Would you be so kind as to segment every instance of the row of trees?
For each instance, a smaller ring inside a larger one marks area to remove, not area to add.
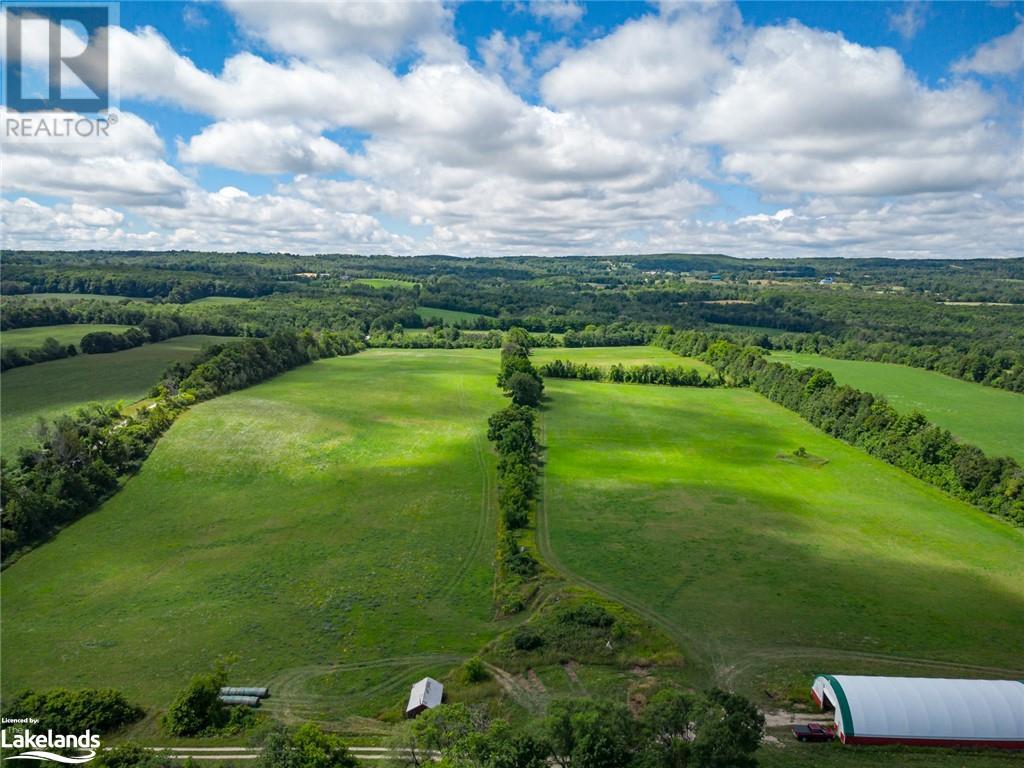
[[[393,743],[401,757],[394,758],[397,764],[406,768],[431,764],[434,755],[440,753],[440,765],[450,768],[632,768],[752,768],[758,764],[754,756],[763,733],[765,719],[748,700],[717,689],[697,694],[665,688],[650,699],[641,713],[635,716],[622,704],[584,699],[556,700],[550,704],[545,715],[518,728],[503,720],[490,720],[483,713],[460,704],[446,705],[428,711],[410,723]]]
[[[58,266],[47,266],[14,263],[5,265],[4,293],[8,295],[27,293],[79,293],[164,299],[169,302],[185,302],[208,296],[227,296],[252,297],[272,292],[278,286],[270,280],[223,275],[202,274],[193,271],[162,268],[111,267],[62,264]]]
[[[4,348],[0,357],[0,372],[13,368],[70,357],[77,355],[78,351],[75,345],[71,344],[64,345],[52,337],[47,337],[41,347],[28,349],[12,348]]]
[[[1008,457],[990,458],[975,446],[958,441],[949,431],[932,424],[921,413],[900,414],[885,399],[836,383],[830,372],[812,368],[797,369],[767,360],[762,349],[744,348],[722,340],[709,344],[697,334],[681,332],[676,334],[663,334],[659,338],[670,350],[683,355],[699,354],[732,384],[748,387],[799,414],[826,433],[859,447],[927,482],[992,514],[1003,516],[1019,525],[1024,525],[1024,472],[1016,461]]]
[[[193,403],[251,385],[319,357],[350,354],[359,349],[354,339],[326,332],[321,334],[280,332],[267,339],[251,339],[210,348],[200,355],[195,365],[174,365],[154,392],[157,401],[129,416],[112,407],[94,406],[40,425],[38,446],[22,450],[14,467],[3,463],[0,485],[0,544],[5,560],[52,535],[56,530],[98,507],[101,501],[118,489],[120,478],[136,471],[159,437],[183,410]]]
[[[498,385],[512,400],[515,405],[534,407],[538,405],[543,393],[543,379],[530,360],[531,335],[521,328],[513,328],[506,334],[501,353],[500,367],[497,381]]]
[[[534,408],[540,401],[543,384],[530,359],[530,335],[521,329],[513,329],[507,333],[502,350],[498,384],[512,400],[512,404],[489,417],[487,436],[498,455],[498,481],[499,531],[496,600],[499,614],[506,615],[523,610],[534,587],[533,583],[540,570],[538,562],[521,542],[521,530],[529,525],[530,513],[539,492],[539,458],[540,448],[536,435],[536,413]]]
[[[713,374],[702,375],[695,369],[678,366],[673,367],[645,364],[630,366],[616,364],[608,368],[565,360],[555,360],[541,365],[539,372],[544,377],[620,383],[654,384],[668,386],[711,387],[718,386],[721,382],[721,378]]]

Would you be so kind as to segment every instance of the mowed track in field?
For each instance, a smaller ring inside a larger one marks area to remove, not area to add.
[[[546,453],[544,498],[539,519],[539,546],[547,562],[567,576],[629,606],[667,631],[687,653],[695,678],[759,693],[765,687],[796,685],[824,666],[842,671],[999,677],[1021,675],[1018,638],[1024,634],[1024,534],[818,432],[794,415],[749,391],[697,390],[548,380],[544,418]],[[828,463],[802,464],[779,457],[801,446]]]
[[[964,441],[975,444],[991,456],[1011,456],[1024,466],[1024,395],[954,378],[932,371],[901,365],[867,361],[840,360],[813,354],[785,352],[773,352],[770,360],[798,367],[812,366],[829,370],[838,382],[884,397],[898,410],[905,413],[920,411],[934,423],[950,431]]]
[[[499,632],[491,621],[494,540],[493,461],[485,439],[487,417],[506,403],[495,386],[496,351],[374,350],[351,357],[316,362],[254,387],[195,406],[170,429],[140,471],[114,499],[17,563],[4,574],[4,693],[25,687],[104,685],[123,689],[131,699],[151,708],[163,708],[194,673],[210,669],[220,657],[232,659],[231,681],[272,686],[269,709],[295,719],[331,720],[352,714],[368,715],[403,702],[409,684],[426,673],[441,675]]]

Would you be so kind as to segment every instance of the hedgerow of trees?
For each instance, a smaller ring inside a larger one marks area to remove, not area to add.
[[[487,437],[497,452],[499,531],[496,601],[499,614],[506,615],[522,610],[535,589],[535,582],[540,570],[539,563],[522,542],[520,532],[529,525],[531,512],[539,490],[539,446],[536,436],[536,413],[534,409],[541,397],[542,383],[529,358],[529,335],[521,329],[513,329],[506,336],[502,351],[498,383],[513,400],[512,404],[489,417]]]
[[[630,366],[615,364],[609,368],[559,359],[543,364],[538,371],[542,377],[623,383],[653,384],[666,386],[711,387],[718,386],[721,382],[720,376],[712,374],[702,376],[696,369],[679,366],[675,367],[645,364]]]

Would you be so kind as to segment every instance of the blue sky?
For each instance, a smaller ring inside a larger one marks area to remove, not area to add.
[[[9,144],[2,177],[4,244],[19,247],[193,248],[502,255],[710,249],[742,255],[1022,256],[1021,70],[1024,65],[1024,5],[1017,3],[752,2],[668,5],[558,2],[336,4],[123,2],[111,40],[121,81],[119,137],[109,147]]]

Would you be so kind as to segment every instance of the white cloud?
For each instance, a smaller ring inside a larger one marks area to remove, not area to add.
[[[179,142],[179,156],[184,162],[214,165],[251,173],[307,173],[339,170],[351,166],[351,158],[344,148],[320,135],[319,130],[309,130],[295,123],[276,123],[257,120],[234,120],[211,124],[186,143]]]
[[[889,28],[897,33],[905,40],[912,40],[925,25],[928,13],[928,4],[917,0],[912,0],[904,2],[900,11],[889,10],[888,15]]]
[[[529,13],[536,18],[548,21],[559,29],[567,30],[579,22],[584,16],[585,8],[574,0],[530,0],[528,7]]]
[[[250,0],[226,0],[227,4],[245,30],[277,51],[307,59],[347,58],[358,51],[387,61],[412,47],[435,53],[445,48],[438,45],[450,23],[450,13],[438,2],[425,0],[377,2],[362,2],[354,0],[338,3],[279,0],[275,2],[254,2]]]
[[[667,5],[575,50],[564,40],[540,46],[539,38],[495,32],[477,44],[483,67],[474,66],[451,36],[451,11],[436,4],[329,5],[237,2],[230,7],[257,47],[229,57],[218,72],[202,71],[152,28],[111,31],[125,98],[168,103],[213,121],[176,144],[178,162],[292,177],[262,196],[232,186],[209,192],[168,163],[164,141],[138,116],[123,115],[124,143],[115,152],[94,146],[41,153],[16,148],[4,156],[3,187],[20,194],[56,196],[61,201],[49,207],[25,198],[3,203],[4,242],[26,245],[59,242],[61,226],[82,246],[473,254],[712,250],[748,255],[831,253],[847,255],[1007,255],[1020,253],[1021,143],[999,101],[979,83],[961,79],[934,88],[921,83],[892,49],[867,47],[795,23],[782,27],[745,28],[732,6]],[[734,221],[702,220],[704,208],[717,202],[707,180],[741,182],[779,205],[776,214],[739,215]],[[365,133],[359,147],[349,150],[328,138],[336,130]],[[533,91],[535,73],[554,67],[539,81],[541,103],[530,103],[517,92]],[[569,7],[542,6],[540,13],[577,13]],[[322,178],[337,171],[347,175],[343,181]]]
[[[929,89],[917,80],[894,50],[868,48],[849,42],[837,34],[820,32],[792,23],[785,27],[765,27],[752,34],[741,61],[702,107],[688,137],[726,149],[722,164],[725,172],[746,178],[761,190],[803,193],[891,195],[963,189],[1004,179],[1015,142],[990,124],[998,103],[974,84],[961,83],[942,89]]]
[[[1013,75],[1024,69],[1024,22],[1021,22],[1012,32],[994,39],[978,47],[971,56],[957,61],[951,67],[954,72],[963,73],[975,73],[985,75]]]
[[[108,139],[40,144],[30,141],[3,144],[2,182],[5,190],[129,206],[159,204],[173,206],[181,204],[183,193],[194,185],[164,159],[164,145],[151,126],[133,113],[119,112],[116,123],[110,126]],[[15,114],[0,106],[0,119]]]
[[[716,7],[710,12],[689,12],[671,17],[647,16],[625,23],[609,35],[594,42],[568,57],[543,78],[541,89],[546,101],[560,108],[589,107],[612,108],[623,105],[629,108],[641,105],[672,109],[689,106],[707,95],[709,85],[729,67],[728,48],[721,44],[721,37],[729,27]]]
[[[496,30],[487,38],[483,38],[478,42],[477,49],[487,72],[498,76],[516,90],[524,90],[529,84],[532,73],[524,58],[521,41],[514,37],[506,37],[502,31]]]

